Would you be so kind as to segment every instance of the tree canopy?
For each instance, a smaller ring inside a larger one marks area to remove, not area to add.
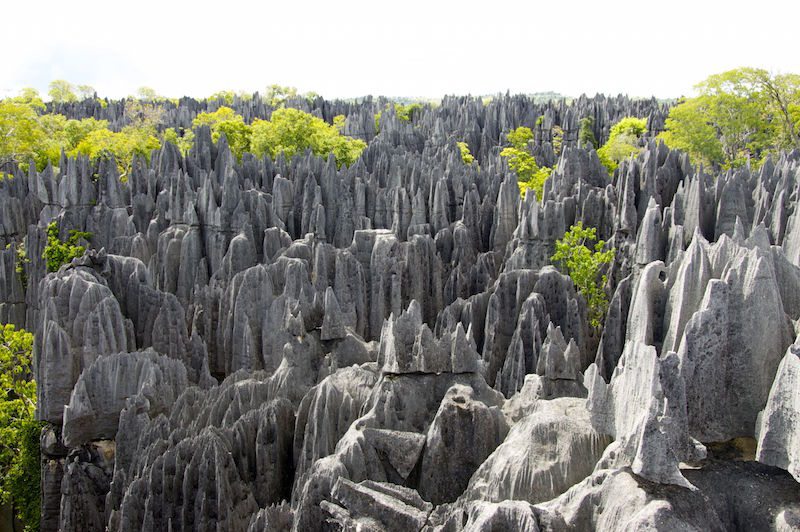
[[[471,165],[474,161],[474,156],[472,155],[467,143],[462,141],[456,143],[459,149],[461,157],[463,163],[467,165]]]
[[[206,125],[210,127],[212,134],[212,140],[216,143],[224,132],[232,153],[237,159],[241,159],[244,152],[250,151],[251,133],[251,128],[244,121],[243,117],[236,114],[234,110],[227,106],[223,106],[213,112],[200,113],[193,121],[193,127],[196,128],[199,126]]]
[[[717,168],[728,168],[740,166],[750,161],[758,163],[769,154],[784,149],[800,148],[800,74],[771,74],[763,69],[739,68],[710,76],[696,86],[699,96],[683,99],[671,109],[665,124],[666,130],[659,136],[669,147],[686,151],[695,163],[701,163]]]
[[[76,87],[71,83],[65,80],[54,80],[49,85],[49,89],[48,93],[52,101],[56,103],[66,103],[78,101],[78,96],[76,93]]]
[[[647,119],[628,116],[623,118],[611,127],[608,141],[601,147],[597,150],[597,154],[602,164],[608,169],[609,173],[613,173],[621,161],[641,151],[640,139],[644,136],[647,131]]]
[[[273,159],[280,153],[289,158],[310,148],[315,155],[323,156],[332,153],[338,165],[352,165],[367,145],[364,141],[341,135],[338,128],[313,115],[297,109],[289,108],[282,108],[274,111],[270,120],[255,120],[252,125],[252,152],[257,155],[269,154]]]
[[[0,325],[0,479],[0,501],[11,505],[16,516],[24,523],[26,530],[38,530],[40,506],[39,482],[40,478],[40,442],[41,424],[34,420],[36,401],[36,384],[32,377],[32,355],[33,335],[23,330],[17,330],[12,324]]]
[[[334,155],[338,165],[352,165],[366,146],[365,142],[341,135],[346,120],[344,116],[335,117],[332,125],[306,112],[284,106],[287,100],[297,96],[296,89],[274,85],[269,89],[268,100],[277,108],[269,120],[256,120],[250,125],[230,107],[223,106],[212,112],[199,113],[194,119],[191,128],[163,128],[164,99],[149,87],[140,87],[137,97],[129,97],[124,102],[124,116],[128,124],[119,130],[112,130],[107,121],[93,118],[69,119],[60,114],[45,112],[45,104],[34,89],[24,89],[19,96],[0,100],[0,168],[15,164],[26,170],[32,161],[40,171],[50,164],[59,165],[62,152],[71,157],[83,154],[93,160],[114,158],[123,182],[137,157],[146,159],[166,141],[174,143],[185,155],[193,145],[196,127],[209,126],[214,143],[224,134],[233,154],[240,160],[245,151],[275,157],[280,153],[290,157],[309,149],[318,156]],[[51,84],[50,97],[59,102],[73,101],[75,87],[67,81],[57,80]],[[232,102],[234,95],[231,91],[216,94],[214,98]],[[88,86],[78,86],[81,96],[94,95],[94,89]],[[412,105],[404,110],[410,117],[417,108]]]
[[[613,247],[604,251],[605,241],[601,240],[595,242],[594,246],[588,245],[596,240],[596,229],[592,227],[584,227],[580,221],[571,227],[564,237],[556,242],[556,253],[550,258],[556,263],[560,263],[572,280],[580,293],[584,296],[588,307],[590,322],[593,327],[600,327],[608,308],[608,299],[603,288],[607,281],[607,276],[600,273],[603,266],[613,261],[616,251]]]
[[[547,167],[539,167],[528,146],[529,141],[533,139],[534,135],[531,129],[523,125],[506,133],[507,142],[511,145],[503,149],[500,153],[501,157],[506,158],[510,169],[516,173],[521,194],[523,198],[528,190],[533,190],[536,194],[537,198],[541,199],[545,182],[551,174],[551,169]]]
[[[48,224],[47,231],[47,243],[43,252],[43,257],[47,263],[47,272],[56,272],[63,265],[69,263],[72,259],[80,257],[85,253],[86,247],[80,244],[81,240],[88,241],[92,235],[88,232],[73,230],[69,231],[69,236],[66,241],[62,241],[59,237],[59,227],[57,222],[53,221]]]
[[[157,129],[162,110],[156,105],[134,100],[126,100],[125,111],[131,123],[118,132],[110,131],[108,121],[93,118],[71,119],[57,113],[42,113],[44,105],[34,89],[26,89],[17,97],[0,101],[0,165],[17,164],[25,170],[32,160],[39,171],[49,164],[58,165],[62,150],[69,156],[87,155],[91,158],[114,157],[123,176],[132,163],[134,155],[148,157],[151,150],[160,148]]]

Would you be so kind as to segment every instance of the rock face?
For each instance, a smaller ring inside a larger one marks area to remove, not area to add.
[[[72,392],[69,403],[64,409],[64,420],[62,432],[64,444],[69,447],[77,447],[92,440],[113,439],[116,435],[120,414],[129,399],[144,403],[151,416],[169,412],[177,397],[188,385],[185,365],[150,350],[145,352],[120,353],[100,358],[82,373]]]
[[[800,481],[800,352],[796,343],[789,348],[780,364],[765,409],[760,415],[761,423],[758,433],[758,445],[756,457],[761,462],[779,467],[786,470],[793,475],[796,480]]]
[[[578,143],[581,118],[592,117],[595,138],[604,143],[611,125],[624,116],[647,117],[650,132],[661,131],[668,108],[655,100],[598,97],[543,104],[508,94],[485,104],[479,98],[447,97],[437,106],[424,105],[407,123],[384,98],[343,101],[292,99],[287,104],[329,120],[344,114],[343,132],[369,144],[350,168],[308,152],[289,158],[234,157],[224,136],[214,143],[209,128],[197,128],[193,147],[185,155],[170,144],[135,162],[123,183],[113,163],[63,156],[58,167],[24,173],[12,165],[0,181],[0,320],[35,331],[35,375],[42,432],[42,530],[668,530],[792,530],[800,523],[800,386],[796,325],[800,319],[800,152],[769,158],[757,172],[750,168],[714,175],[692,166],[686,156],[648,138],[641,153],[609,175],[593,150]],[[556,242],[579,221],[616,249],[604,289],[610,301],[602,330],[591,327],[586,299],[570,277],[550,263]],[[510,128],[532,127],[531,151],[539,165],[554,168],[541,197],[520,197],[517,180],[498,150]],[[42,257],[49,222],[58,221],[61,238],[73,230],[90,231],[87,254],[51,273]],[[122,102],[50,105],[69,118],[95,117],[121,129],[131,121]],[[161,102],[165,127],[189,128],[196,114],[217,109],[222,102]],[[261,98],[235,99],[231,106],[249,122],[274,111]],[[466,141],[477,162],[465,165],[456,141]],[[720,449],[737,449],[746,462],[735,462]],[[29,262],[21,262],[17,251],[24,244]]]
[[[592,428],[584,400],[572,398],[537,401],[533,411],[515,424],[503,442],[486,460],[471,478],[469,487],[464,496],[466,499],[499,502],[506,500],[520,500],[536,503],[547,501],[561,494],[591,473],[605,448],[611,441],[610,437],[599,434]]]

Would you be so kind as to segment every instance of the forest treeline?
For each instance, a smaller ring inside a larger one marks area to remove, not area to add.
[[[93,118],[70,118],[55,111],[60,105],[94,98],[103,106],[108,100],[99,99],[92,87],[57,80],[50,84],[49,104],[33,89],[23,89],[18,96],[0,100],[0,170],[18,164],[24,171],[31,163],[41,170],[49,164],[58,166],[62,156],[85,155],[94,160],[114,157],[123,180],[135,156],[147,158],[165,142],[172,142],[184,153],[190,149],[197,127],[208,126],[215,141],[223,134],[237,159],[247,152],[274,158],[280,153],[289,158],[308,149],[320,156],[333,154],[339,166],[353,164],[366,146],[364,140],[347,137],[342,132],[346,117],[340,114],[328,122],[312,114],[292,107],[287,103],[297,98],[318,99],[315,93],[299,94],[293,87],[269,86],[263,96],[221,91],[206,98],[222,104],[212,112],[201,112],[193,119],[191,128],[171,127],[164,118],[164,103],[170,101],[146,86],[124,101],[125,126],[114,128],[107,121]],[[782,150],[800,148],[800,74],[772,74],[762,69],[740,68],[708,77],[696,86],[697,96],[680,98],[669,111],[664,130],[656,136],[670,147],[687,152],[694,163],[717,169],[735,168],[744,164],[758,165],[769,155]],[[620,161],[639,152],[649,135],[646,117],[625,117],[612,128],[606,143],[599,147],[593,131],[592,116],[581,119],[580,142],[597,148],[601,162],[612,172]],[[540,194],[550,169],[537,164],[528,148],[534,137],[530,127],[522,125],[509,131],[502,155],[519,175],[522,190],[533,189]],[[259,97],[274,110],[268,120],[259,119],[247,120],[232,109],[234,100]],[[406,122],[425,111],[426,105],[395,103],[395,116]],[[552,133],[554,148],[559,152],[560,128],[555,124]],[[467,162],[472,162],[469,145],[462,142],[460,146]],[[380,129],[381,112],[375,115],[376,134]]]

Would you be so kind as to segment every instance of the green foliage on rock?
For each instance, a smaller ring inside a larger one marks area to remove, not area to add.
[[[235,92],[230,90],[225,90],[216,92],[208,97],[207,100],[212,101],[221,101],[227,106],[233,105],[235,96]]]
[[[374,116],[374,130],[376,135],[380,133],[380,122],[382,114],[382,111],[378,111]]]
[[[590,116],[586,116],[580,120],[579,125],[578,141],[580,146],[586,148],[598,148],[598,143],[593,131],[594,125],[594,118]]]
[[[520,150],[527,150],[528,142],[534,138],[534,134],[530,128],[522,126],[508,132],[506,136],[508,143],[514,148]]]
[[[457,145],[460,151],[461,158],[463,163],[467,165],[471,165],[474,161],[474,156],[472,155],[466,142],[456,142]]]
[[[196,128],[203,125],[209,126],[212,133],[212,141],[217,142],[222,134],[225,134],[226,138],[232,153],[239,161],[245,152],[250,151],[251,137],[251,127],[245,123],[243,117],[235,113],[230,107],[224,106],[213,112],[200,113],[193,121],[193,127]]]
[[[800,75],[794,74],[773,75],[763,69],[739,68],[711,76],[696,86],[698,97],[683,99],[672,109],[665,123],[666,131],[659,136],[669,147],[686,151],[694,162],[725,169],[744,165],[749,161],[760,162],[766,155],[780,150],[800,148]]]
[[[252,125],[252,152],[257,155],[269,154],[273,159],[280,153],[289,158],[310,148],[315,155],[322,156],[333,153],[338,165],[352,165],[367,145],[364,141],[341,135],[338,128],[311,114],[292,108],[282,108],[273,112],[269,120],[255,120]]]
[[[32,160],[40,172],[49,164],[58,165],[62,151],[71,157],[83,155],[93,160],[113,157],[117,164],[121,181],[125,181],[136,157],[148,160],[153,150],[160,149],[162,141],[174,143],[183,154],[187,153],[194,143],[195,128],[205,125],[210,127],[214,143],[224,134],[234,156],[239,160],[245,152],[251,151],[258,155],[267,153],[275,158],[279,152],[289,157],[309,149],[318,156],[334,155],[338,165],[353,165],[366,146],[366,142],[341,135],[346,118],[338,115],[332,125],[315,116],[297,109],[285,108],[287,101],[298,96],[295,88],[273,85],[268,88],[266,99],[275,109],[270,120],[257,120],[248,125],[231,107],[223,106],[212,112],[201,113],[193,120],[192,129],[180,130],[169,128],[160,131],[165,99],[148,87],[139,88],[137,97],[125,99],[124,116],[128,124],[119,131],[112,131],[107,121],[90,118],[79,120],[69,119],[59,114],[43,114],[44,104],[35,89],[26,89],[17,97],[0,100],[0,166],[19,165],[25,172]],[[51,83],[51,97],[58,102],[73,101],[75,87],[61,79]],[[398,105],[396,109],[401,120],[410,120],[421,104]],[[212,98],[232,103],[235,96],[230,90],[215,94]],[[78,89],[83,97],[95,92],[91,87],[82,86]],[[305,97],[313,99],[316,95],[309,93]]]
[[[6,245],[6,249],[14,249],[15,253],[15,271],[19,276],[23,289],[27,288],[27,266],[30,262],[30,259],[27,255],[27,250],[24,239],[22,242],[10,243]]]
[[[553,147],[554,153],[559,157],[562,151],[564,134],[563,128],[557,125],[554,125],[551,130],[551,143]]]
[[[416,102],[408,104],[396,103],[393,104],[395,114],[400,121],[405,122],[412,122],[415,116],[423,110],[423,104]],[[382,115],[382,111],[378,111],[374,116],[374,122],[375,134],[380,133],[380,122]],[[386,104],[387,109],[390,104]]]
[[[12,324],[0,325],[0,476],[0,502],[12,506],[15,514],[25,526],[25,530],[38,530],[40,507],[40,444],[41,424],[34,420],[36,397],[36,384],[32,377],[32,353],[33,335],[23,330],[17,330]]]
[[[394,104],[396,116],[399,118],[398,119],[404,122],[411,122],[416,114],[422,110],[422,105],[419,103],[404,104],[396,103]]]
[[[107,129],[99,129],[91,132],[78,144],[74,150],[70,151],[69,155],[85,155],[94,160],[102,158],[114,158],[120,172],[120,179],[124,182],[131,167],[135,156],[140,156],[148,160],[151,152],[160,148],[161,144],[159,139],[145,130],[134,128],[125,128],[118,133]]]
[[[66,103],[79,101],[76,92],[76,87],[71,83],[65,80],[54,80],[49,85],[49,89],[48,93],[51,99],[55,103]]]
[[[543,195],[544,183],[552,175],[552,169],[549,167],[538,167],[527,180],[518,180],[518,185],[520,189],[521,196],[525,198],[527,191],[531,190],[535,193],[537,198],[541,199]]]
[[[69,156],[86,155],[93,159],[114,156],[123,179],[130,167],[135,154],[147,158],[152,150],[161,147],[156,133],[162,111],[157,104],[136,100],[126,100],[125,113],[131,123],[118,132],[110,131],[107,121],[91,118],[79,119],[68,119],[60,114],[41,114],[44,106],[34,89],[25,89],[20,96],[0,101],[0,164],[17,164],[25,171],[32,160],[39,171],[49,164],[58,165],[62,151]]]
[[[611,127],[608,141],[601,147],[597,150],[597,154],[602,164],[608,169],[609,173],[613,173],[621,161],[641,151],[640,140],[647,131],[647,119],[629,116],[623,118]]]
[[[600,273],[603,266],[612,262],[617,251],[613,248],[603,251],[606,244],[603,240],[597,241],[592,247],[588,244],[596,240],[596,229],[591,227],[584,228],[581,222],[577,222],[562,238],[556,242],[556,253],[550,258],[556,263],[560,263],[565,272],[570,276],[579,292],[583,295],[587,303],[590,322],[593,327],[600,327],[607,311],[609,302],[603,288],[607,280],[607,276]]]
[[[267,104],[275,108],[279,108],[284,107],[287,101],[298,96],[298,92],[295,87],[283,86],[277,84],[268,85],[266,92],[265,100]]]
[[[63,265],[69,263],[72,259],[80,257],[84,254],[86,247],[80,244],[81,239],[88,241],[92,235],[88,232],[73,230],[69,231],[69,236],[66,241],[62,241],[59,237],[59,230],[58,223],[54,221],[47,226],[47,243],[43,252],[43,257],[46,261],[48,272],[56,272]]]
[[[38,155],[38,149],[47,139],[39,121],[39,116],[36,110],[32,105],[11,100],[0,101],[0,165],[16,163],[24,167],[32,160],[36,159]]]
[[[169,142],[175,145],[181,153],[181,154],[186,155],[189,151],[192,148],[195,136],[194,131],[190,129],[186,130],[181,128],[179,131],[174,128],[167,128],[162,135],[162,142]]]
[[[539,167],[528,147],[528,142],[534,138],[531,128],[521,126],[507,133],[506,138],[510,145],[500,152],[500,156],[506,158],[510,169],[516,173],[521,195],[525,196],[528,190],[533,190],[536,194],[538,199],[541,199],[545,182],[551,173],[551,169],[547,167]]]

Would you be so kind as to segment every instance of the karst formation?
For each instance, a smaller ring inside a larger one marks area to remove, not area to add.
[[[402,121],[382,98],[340,101],[296,99],[288,104],[327,120],[344,114],[343,133],[368,144],[350,167],[308,151],[292,157],[235,157],[224,134],[215,142],[208,127],[200,127],[187,154],[168,142],[122,176],[113,160],[63,155],[57,168],[17,170],[0,182],[0,320],[33,331],[38,420],[45,422],[41,438],[41,530],[86,531],[463,531],[800,530],[800,186],[800,152],[784,152],[760,166],[713,172],[655,139],[670,109],[659,101],[600,96],[540,104],[529,97],[504,95],[485,102],[473,97],[448,97]],[[578,221],[616,250],[604,288],[610,302],[601,327],[591,325],[586,298],[552,258],[556,243]],[[602,144],[614,123],[624,116],[647,117],[649,132],[641,151],[609,175],[592,146],[579,140],[580,119],[591,116],[594,137]],[[500,154],[508,131],[521,125],[533,128],[532,152],[539,163],[554,169],[540,196],[520,193],[517,178]],[[52,220],[65,238],[71,229],[89,232],[86,254],[49,273],[42,254]],[[58,104],[58,111],[70,118],[96,117],[119,129],[129,120],[120,101]],[[164,125],[189,128],[198,113],[215,110],[219,102],[187,99],[162,103]],[[269,117],[273,109],[261,100],[235,99],[233,109],[247,121]],[[465,164],[456,142],[466,142],[476,161]],[[24,243],[29,262],[19,271],[17,248]]]

